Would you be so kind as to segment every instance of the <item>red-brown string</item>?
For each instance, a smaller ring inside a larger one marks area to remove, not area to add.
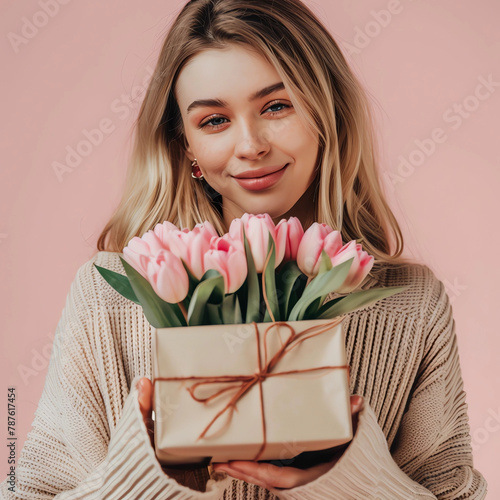
[[[266,329],[264,333],[264,366],[262,368],[260,340],[260,333],[256,323],[252,322],[255,328],[258,354],[258,368],[253,375],[226,375],[209,377],[205,376],[175,377],[158,377],[153,379],[153,385],[158,381],[191,380],[200,380],[187,389],[194,400],[205,403],[221,395],[230,390],[239,389],[223,409],[219,411],[205,428],[197,439],[203,438],[209,429],[221,415],[230,409],[229,419],[231,419],[234,410],[237,410],[236,403],[255,383],[259,382],[259,387],[261,406],[261,416],[263,436],[263,441],[258,453],[253,460],[257,461],[264,451],[266,444],[266,428],[262,384],[263,380],[267,377],[330,369],[347,369],[348,377],[350,373],[350,365],[332,366],[324,366],[307,369],[271,373],[271,371],[281,358],[302,342],[322,333],[342,322],[343,317],[337,317],[331,322],[311,327],[297,334],[292,326],[285,322],[272,322]],[[271,328],[278,325],[287,326],[292,332],[273,357],[267,362],[267,334]],[[194,393],[197,387],[215,383],[224,383],[233,384],[219,390],[207,398],[199,398]],[[304,335],[319,326],[323,326],[322,330],[307,336]]]

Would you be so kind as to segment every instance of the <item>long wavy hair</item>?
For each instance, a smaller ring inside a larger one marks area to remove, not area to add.
[[[180,110],[174,96],[176,80],[184,64],[203,50],[227,48],[229,44],[239,44],[256,51],[275,67],[289,93],[294,108],[319,134],[319,163],[314,200],[314,221],[325,223],[340,231],[344,242],[356,239],[376,260],[371,274],[376,275],[385,265],[403,266],[413,262],[402,257],[404,244],[401,229],[387,202],[378,176],[376,144],[373,119],[366,93],[348,65],[337,43],[308,7],[298,0],[283,0],[271,3],[267,0],[191,0],[182,9],[168,32],[134,126],[133,146],[122,199],[100,235],[97,244],[98,251],[121,252],[133,236],[141,236],[157,224],[167,220],[183,228],[191,229],[198,223],[209,220],[221,235],[227,231],[223,221],[221,196],[205,182],[192,178],[190,162],[185,153],[186,142]]]

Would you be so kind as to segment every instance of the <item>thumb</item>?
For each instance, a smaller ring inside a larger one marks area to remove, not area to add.
[[[351,409],[351,413],[357,413],[363,408],[364,404],[364,399],[362,396],[358,395],[351,395],[350,399]]]
[[[142,377],[137,384],[137,388],[139,392],[138,396],[140,408],[142,413],[143,413],[143,417],[149,417],[151,413],[152,409],[152,384],[150,380],[146,377]]]
[[[144,377],[139,380],[137,387],[139,392],[138,396],[140,409],[142,416],[144,422],[150,438],[152,446],[154,447],[154,425],[152,419],[152,399],[153,391],[152,382],[148,378]]]

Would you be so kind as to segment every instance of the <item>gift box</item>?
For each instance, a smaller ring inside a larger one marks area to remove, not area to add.
[[[342,326],[343,317],[329,319],[159,328],[154,331],[152,342],[154,432],[155,452],[160,463],[167,466],[199,466],[231,460],[288,460],[304,452],[327,449],[349,442],[352,438],[352,424],[350,407],[349,368],[346,361],[345,342]]]

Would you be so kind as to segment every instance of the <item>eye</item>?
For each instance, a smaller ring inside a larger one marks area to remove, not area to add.
[[[215,116],[199,125],[199,128],[202,129],[210,124],[209,128],[214,129],[216,129],[225,123],[219,123],[213,124],[212,122],[219,120],[227,120],[226,118],[222,117]]]
[[[265,109],[264,113],[273,116],[280,115],[287,110],[292,108],[294,106],[281,102],[277,101],[277,102],[272,103]],[[199,125],[199,129],[208,128],[212,130],[217,130],[226,123],[224,121],[220,122],[219,120],[227,120],[227,118],[220,116],[212,116],[212,117]],[[279,107],[283,108],[275,111],[268,112],[270,109]]]
[[[288,109],[292,108],[292,106],[282,102],[275,102],[268,107],[266,111],[271,109],[272,108],[281,107],[285,108],[277,111],[272,111],[271,113],[267,113],[272,115],[274,115],[273,116],[280,113],[286,109]]]

